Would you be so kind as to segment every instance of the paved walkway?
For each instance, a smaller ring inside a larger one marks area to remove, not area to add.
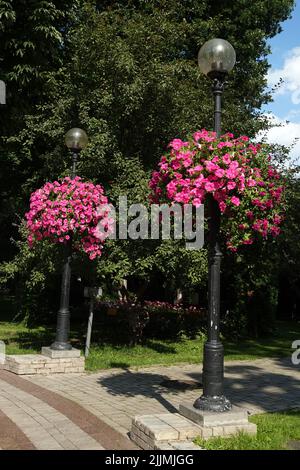
[[[135,449],[127,436],[130,429],[132,417],[136,415],[177,411],[179,403],[183,401],[192,402],[202,393],[199,384],[201,380],[200,365],[185,365],[168,367],[154,367],[136,370],[132,369],[122,369],[74,375],[36,376],[22,378],[5,371],[0,371],[0,448],[73,449]],[[293,366],[289,359],[265,359],[252,361],[234,361],[226,363],[226,395],[235,404],[246,408],[251,413],[256,413],[300,407],[300,366]]]
[[[108,449],[113,450],[136,449],[129,439],[125,437],[88,411],[83,406],[46,389],[14,374],[6,371],[0,371],[0,448],[8,450],[15,449],[64,450],[99,450]]]

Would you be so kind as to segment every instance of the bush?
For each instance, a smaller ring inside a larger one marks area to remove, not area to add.
[[[96,306],[95,310],[101,314],[96,317],[101,323],[102,334],[106,339],[131,345],[142,343],[144,338],[167,339],[178,339],[183,334],[193,339],[205,324],[205,310],[192,306],[175,305],[163,302],[153,302],[147,301],[143,303],[122,302],[99,302]]]

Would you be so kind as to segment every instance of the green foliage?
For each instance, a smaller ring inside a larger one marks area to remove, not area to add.
[[[278,279],[278,274],[280,259],[278,252],[279,241],[272,241],[274,242],[256,244],[255,246],[248,247],[237,256],[230,255],[225,258],[223,267],[222,278],[224,288],[223,295],[225,308],[228,312],[226,316],[225,327],[225,331],[230,328],[233,334],[237,334],[241,336],[249,333],[257,337],[262,334],[266,334],[272,331],[276,315]]]
[[[194,338],[198,336],[206,323],[205,313],[204,309],[186,308],[181,305],[174,305],[163,302],[148,302],[126,301],[104,302],[100,301],[95,307],[97,327],[101,332],[101,338],[106,342],[111,343],[116,345],[125,344],[133,345],[146,342],[147,338],[158,339],[176,340],[180,341],[183,337]]]
[[[56,290],[58,286],[58,276],[60,264],[60,256],[55,246],[46,242],[41,243],[35,251],[29,249],[26,239],[27,232],[23,223],[20,227],[20,239],[16,243],[17,254],[12,261],[3,262],[0,266],[0,286],[9,286],[16,297],[16,319],[22,319],[29,322],[38,320],[43,321],[50,316],[53,320],[54,308],[58,306],[53,304],[54,297],[53,294]]]
[[[119,194],[127,194],[129,202],[147,202],[149,175],[171,138],[184,136],[195,129],[212,127],[213,104],[209,81],[199,73],[196,60],[199,47],[208,39],[215,36],[227,38],[236,49],[238,60],[224,95],[223,129],[252,136],[267,124],[259,118],[261,106],[272,98],[266,88],[266,75],[269,65],[267,40],[280,31],[280,23],[290,15],[294,4],[293,0],[260,1],[234,0],[219,1],[139,0],[110,1],[0,0],[0,36],[1,78],[7,82],[8,102],[0,117],[0,182],[1,194],[0,223],[4,229],[1,235],[1,256],[5,262],[1,268],[1,278],[16,283],[21,279],[28,301],[27,315],[38,312],[46,297],[58,296],[59,255],[53,247],[42,243],[37,253],[29,252],[13,223],[18,223],[27,208],[30,193],[45,182],[66,174],[70,167],[70,157],[63,144],[64,133],[72,126],[84,127],[91,141],[80,157],[78,173],[83,177],[103,184],[112,201],[117,203]],[[137,278],[141,283],[149,284],[160,275],[166,288],[206,289],[207,261],[205,250],[187,252],[180,243],[170,242],[163,243],[124,240],[109,242],[101,261],[89,264],[83,259],[75,260],[74,271],[88,281],[118,285],[123,278]],[[253,270],[261,258],[254,253]],[[11,245],[11,238],[19,241]]]
[[[91,351],[86,363],[86,368],[93,371],[105,368],[150,366],[155,364],[168,365],[182,363],[191,363],[198,364],[202,357],[205,335],[201,334],[192,340],[183,335],[180,339],[172,340],[147,338],[142,345],[129,346],[124,344],[121,332],[111,328],[110,336],[105,335],[106,331],[102,329],[103,324],[97,313],[94,318]],[[251,360],[269,357],[287,357],[291,351],[290,347],[293,339],[299,337],[300,331],[299,324],[295,323],[279,322],[276,332],[267,338],[256,340],[233,341],[230,332],[228,338],[225,338],[225,358],[229,360]],[[39,353],[43,345],[53,342],[55,335],[55,327],[41,326],[41,320],[38,327],[30,327],[10,321],[0,321],[0,336],[6,345],[6,353],[13,354]],[[87,318],[81,323],[72,322],[71,336],[73,344],[84,351]],[[1,320],[3,317],[4,305],[1,301]],[[116,342],[116,336],[122,337],[120,342]],[[8,303],[12,305],[12,299],[7,299]],[[114,326],[114,322],[110,322],[110,327]]]
[[[284,233],[284,238],[282,238],[279,247],[281,255],[281,269],[282,275],[288,277],[291,283],[295,284],[300,279],[300,266],[299,262],[300,256],[300,246],[299,242],[300,224],[299,214],[300,200],[300,181],[299,177],[290,177],[287,182],[286,193],[286,208],[285,219],[286,221]]]
[[[0,268],[0,288],[9,287],[16,300],[14,320],[22,320],[29,325],[55,322],[57,310],[59,306],[59,302],[61,278],[61,272],[62,268],[61,264],[63,249],[61,246],[55,245],[45,240],[38,244],[35,250],[30,249],[26,241],[28,233],[23,222],[19,228],[19,240],[13,243],[16,245],[16,254],[13,260],[1,263]],[[83,285],[93,285],[96,277],[95,268],[95,264],[89,262],[88,258],[84,255],[79,253],[73,253],[73,272],[72,283],[74,291],[76,278],[80,277]]]
[[[29,192],[49,175],[47,160],[51,161],[56,158],[62,159],[55,140],[61,137],[63,131],[59,130],[53,118],[46,125],[40,111],[47,112],[47,104],[53,101],[58,92],[57,87],[66,58],[66,48],[68,25],[76,20],[75,14],[81,2],[68,0],[63,2],[43,0],[0,0],[0,78],[7,83],[7,105],[0,110],[0,184],[1,188],[0,211],[0,223],[4,228],[1,241],[1,252],[5,259],[10,259],[14,251],[9,243],[10,235],[16,235],[16,230],[11,228],[11,223],[17,220],[16,214],[23,216],[24,208],[27,204]]]

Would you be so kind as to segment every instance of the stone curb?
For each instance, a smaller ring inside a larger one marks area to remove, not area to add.
[[[85,367],[85,358],[80,356],[80,350],[74,349],[67,351],[53,351],[48,348],[42,348],[42,354],[6,355],[6,361],[3,367],[6,370],[18,375],[34,375],[38,374],[43,375],[61,374],[64,373],[77,374],[84,373]]]
[[[241,409],[234,409],[227,419],[227,424],[223,413],[213,413],[214,417],[208,418],[212,425],[200,425],[189,419],[177,413],[170,413],[151,415],[137,416],[133,418],[130,438],[140,447],[145,450],[175,450],[203,450],[191,442],[196,436],[206,440],[210,438],[219,436],[226,437],[234,435],[240,432],[256,435],[257,429],[255,424],[249,423],[246,417],[241,423],[241,416],[247,416],[245,410]],[[234,421],[234,416],[236,419],[236,424]],[[223,422],[222,426],[219,422]]]

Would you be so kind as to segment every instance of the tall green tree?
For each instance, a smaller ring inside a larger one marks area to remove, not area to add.
[[[267,125],[261,117],[261,107],[272,99],[266,85],[269,48],[266,41],[281,31],[280,23],[291,15],[294,0],[254,1],[240,0],[186,0],[145,0],[61,2],[32,0],[31,2],[2,2],[6,8],[7,23],[1,37],[13,43],[13,33],[21,43],[22,55],[15,53],[12,60],[7,52],[3,68],[12,96],[7,112],[10,118],[2,128],[3,181],[4,201],[9,210],[5,209],[7,225],[14,220],[14,213],[22,214],[26,208],[29,193],[47,179],[53,179],[67,172],[70,164],[67,152],[63,145],[63,134],[72,126],[81,126],[87,131],[91,144],[81,155],[78,171],[82,176],[104,184],[111,200],[117,203],[119,193],[127,194],[130,202],[147,202],[147,184],[150,172],[156,165],[169,140],[203,127],[212,128],[213,104],[209,80],[200,74],[197,65],[197,53],[202,43],[213,37],[221,37],[230,41],[236,50],[237,63],[230,77],[224,96],[223,129],[239,134],[245,133],[252,136]],[[148,281],[159,274],[174,285],[197,286],[205,284],[207,260],[204,250],[188,255],[174,245],[172,249],[164,244],[125,242],[109,242],[107,251],[96,267],[99,276],[112,280],[133,275]],[[22,34],[22,21],[21,12],[23,3],[24,10],[33,23],[26,35]],[[23,103],[20,112],[17,90]],[[14,21],[19,21],[17,30],[13,27]],[[48,10],[43,16],[40,8]]]
[[[24,209],[24,203],[28,197],[28,184],[35,179],[37,174],[43,175],[45,161],[39,157],[46,152],[46,139],[39,137],[39,132],[42,122],[35,118],[41,117],[38,111],[39,107],[44,106],[53,99],[53,83],[57,84],[57,78],[60,74],[66,60],[66,53],[67,34],[70,27],[76,23],[78,9],[81,3],[79,0],[61,2],[57,0],[0,0],[0,78],[6,82],[7,90],[7,105],[0,108],[0,223],[3,228],[1,243],[1,252],[4,257],[11,255],[9,240],[12,231],[12,222],[16,222]],[[55,129],[53,125],[52,134],[52,144],[48,151],[55,152]],[[34,130],[27,127],[27,120],[35,122]]]

